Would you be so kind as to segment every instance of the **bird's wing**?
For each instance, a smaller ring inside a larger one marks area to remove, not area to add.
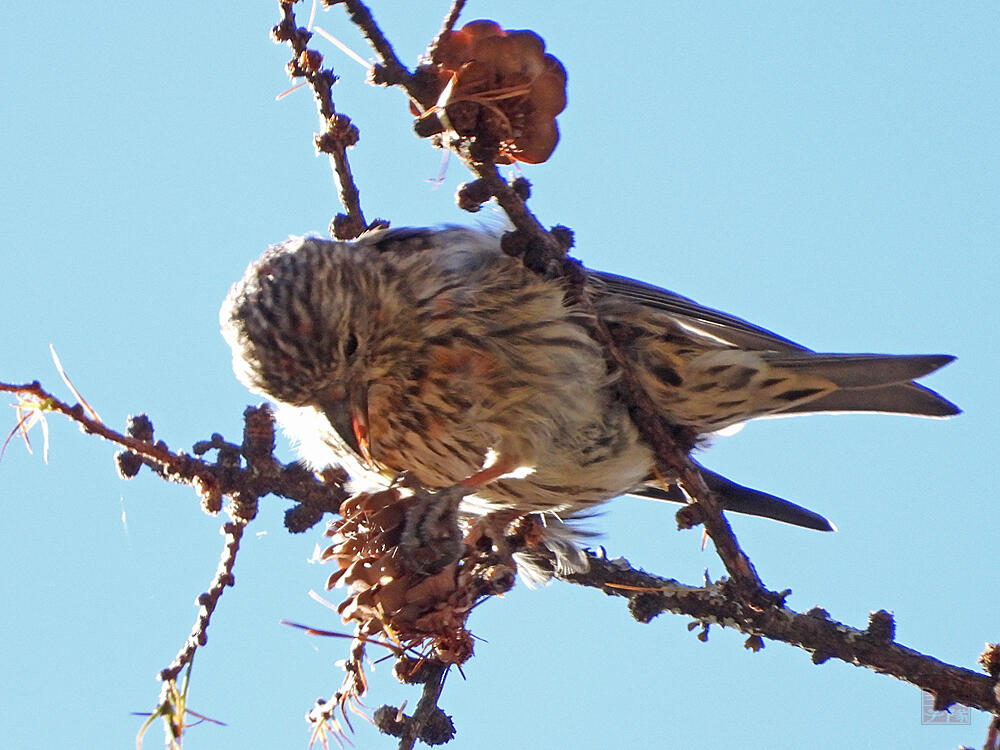
[[[723,312],[702,306],[690,299],[664,289],[629,278],[601,271],[588,271],[590,286],[596,297],[624,299],[670,316],[673,322],[698,336],[714,339],[727,346],[764,351],[809,351],[805,347],[765,329]],[[364,234],[357,242],[370,245],[382,252],[411,252],[424,249],[463,246],[468,250],[477,248],[490,254],[498,252],[499,240],[496,234],[465,227],[448,226],[436,228],[422,228],[408,227],[375,230]]]
[[[589,271],[591,287],[597,297],[604,295],[615,295],[640,304],[648,308],[668,314],[677,324],[698,334],[716,339],[734,347],[766,351],[810,351],[803,346],[744,320],[720,311],[702,306],[690,299],[664,289],[629,278],[598,271]]]

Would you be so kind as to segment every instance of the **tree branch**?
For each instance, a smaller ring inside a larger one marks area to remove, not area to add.
[[[205,645],[207,641],[207,631],[211,618],[225,587],[234,585],[233,568],[243,532],[248,520],[242,519],[225,523],[222,528],[225,541],[219,565],[208,590],[198,596],[199,614],[191,633],[183,646],[169,666],[159,672],[158,679],[164,682],[175,680],[181,671],[192,659],[198,647]]]
[[[412,80],[413,75],[401,61],[395,53],[394,49],[377,24],[367,6],[359,0],[323,0],[324,4],[329,7],[339,4],[343,4],[347,10],[350,19],[361,32],[378,56],[387,79],[384,83],[391,81],[393,85],[404,85]]]
[[[41,413],[58,412],[78,423],[84,432],[97,435],[126,449],[116,457],[120,474],[125,478],[133,478],[142,465],[147,465],[165,480],[193,487],[202,498],[206,511],[214,514],[220,510],[223,495],[233,498],[234,521],[244,518],[251,520],[256,512],[256,499],[271,493],[297,501],[298,505],[286,512],[285,526],[292,532],[302,532],[316,524],[326,512],[336,513],[341,502],[348,496],[343,486],[347,478],[344,472],[330,471],[321,480],[298,464],[283,464],[273,457],[274,439],[273,420],[268,406],[248,407],[244,413],[245,423],[243,444],[239,446],[225,442],[220,434],[194,445],[194,452],[201,455],[212,449],[218,450],[217,460],[213,463],[182,452],[172,452],[161,439],[153,443],[153,426],[145,414],[130,418],[127,434],[120,433],[87,413],[81,404],[70,405],[54,396],[36,381],[28,384],[0,383],[0,392],[11,392],[31,401],[23,408],[32,408]],[[240,467],[241,456],[247,465]]]
[[[443,39],[453,30],[454,26],[466,3],[466,0],[453,0],[451,8],[446,16],[441,29],[438,34],[429,46],[426,54],[428,58],[433,58],[434,53]]]
[[[784,599],[790,592],[767,592],[771,606],[758,607],[733,592],[731,582],[725,580],[702,588],[688,586],[635,569],[622,559],[611,560],[591,554],[588,572],[561,576],[564,581],[602,590],[608,595],[626,598],[630,612],[637,621],[646,623],[665,611],[694,617],[707,629],[710,624],[735,629],[750,636],[746,646],[758,651],[760,637],[784,642],[810,652],[814,663],[820,664],[832,658],[893,676],[935,695],[935,709],[942,710],[955,702],[992,713],[1000,712],[1000,685],[996,677],[949,664],[895,642],[893,617],[883,609],[872,613],[867,629],[860,630],[831,619],[828,613],[818,607],[802,614],[785,606]]]
[[[286,68],[291,78],[302,77],[308,81],[314,92],[323,132],[315,136],[315,144],[318,151],[329,154],[341,203],[347,214],[337,214],[331,224],[331,235],[342,240],[353,239],[369,228],[360,205],[360,196],[347,156],[347,149],[356,144],[359,137],[358,130],[347,116],[337,113],[332,98],[332,86],[338,79],[331,69],[322,68],[323,55],[307,46],[312,34],[309,30],[297,26],[293,8],[293,0],[280,0],[281,20],[272,30],[272,39],[278,43],[287,43],[295,53]]]

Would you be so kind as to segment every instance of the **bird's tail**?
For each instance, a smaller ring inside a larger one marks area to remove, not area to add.
[[[789,406],[773,415],[833,412],[881,412],[933,417],[948,417],[962,412],[957,406],[934,391],[912,382],[954,361],[954,356],[946,355],[824,354],[808,352],[782,352],[763,355],[768,364],[777,371],[787,370],[802,378],[819,378],[831,382],[837,389],[812,399],[790,400]]]

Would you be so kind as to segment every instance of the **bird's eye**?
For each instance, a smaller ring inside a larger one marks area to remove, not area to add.
[[[355,334],[351,333],[347,337],[344,344],[344,352],[345,356],[349,357],[355,353],[358,347],[358,340]]]

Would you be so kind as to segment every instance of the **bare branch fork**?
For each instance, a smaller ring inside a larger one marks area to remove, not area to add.
[[[78,423],[85,433],[96,435],[123,448],[115,457],[119,473],[125,479],[134,477],[145,464],[164,480],[192,487],[200,495],[205,512],[215,515],[222,509],[222,498],[230,497],[227,513],[231,518],[221,528],[225,540],[218,569],[208,589],[198,597],[199,615],[191,634],[171,664],[159,673],[159,680],[170,684],[191,661],[197,648],[206,642],[208,625],[225,587],[233,585],[233,568],[244,528],[256,516],[258,498],[272,494],[295,500],[297,504],[286,511],[285,526],[292,532],[303,532],[319,521],[326,512],[335,513],[348,494],[342,487],[347,475],[330,472],[323,481],[297,464],[282,464],[274,458],[274,426],[269,406],[248,407],[244,414],[244,437],[241,445],[227,443],[217,434],[194,445],[193,452],[199,456],[216,449],[218,457],[214,463],[183,452],[173,452],[162,440],[154,441],[153,424],[144,414],[130,417],[124,434],[107,426],[80,403],[71,405],[54,396],[36,382],[21,384],[0,383],[0,391],[20,396],[22,409],[36,411],[43,419],[46,412],[58,412]]]

